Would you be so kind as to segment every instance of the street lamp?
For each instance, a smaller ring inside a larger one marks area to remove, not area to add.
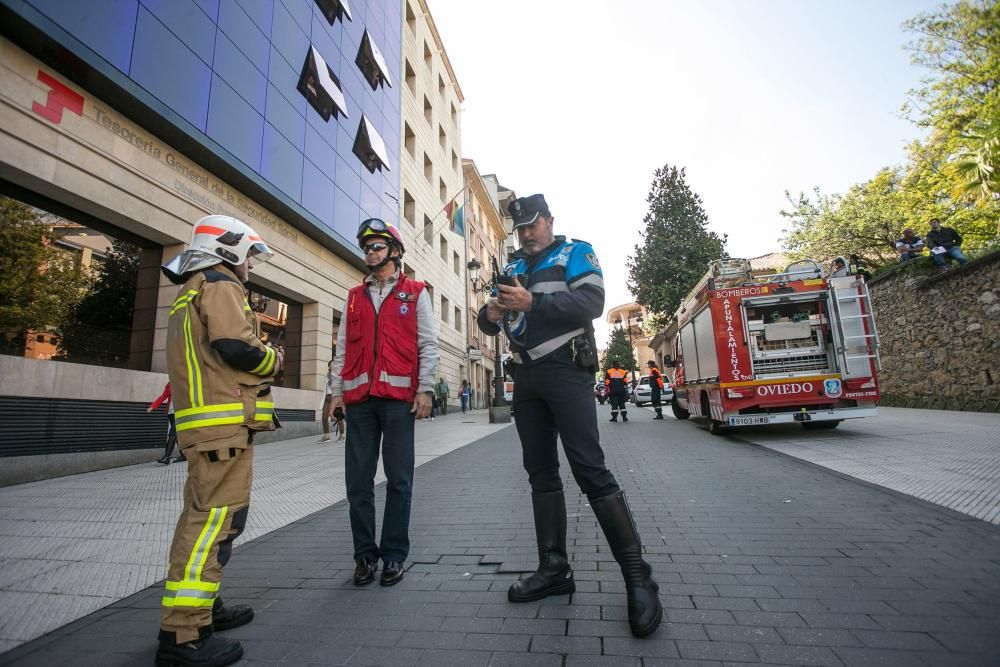
[[[494,395],[491,402],[490,415],[490,423],[505,423],[510,421],[510,412],[504,394],[504,379],[500,359],[500,331],[494,335]],[[477,259],[473,258],[467,264],[472,289],[474,293],[481,293],[488,296],[492,293],[495,287],[497,278],[495,275],[488,281],[481,279],[479,273],[482,268],[482,264]]]

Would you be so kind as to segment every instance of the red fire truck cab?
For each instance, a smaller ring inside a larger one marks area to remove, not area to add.
[[[753,276],[747,259],[725,259],[712,262],[707,273],[687,296],[676,315],[677,333],[673,341],[674,395],[671,406],[677,419],[699,416],[707,418],[711,433],[722,434],[742,426],[800,422],[806,429],[834,428],[844,419],[875,416],[878,399],[878,339],[868,291],[860,275],[828,276],[817,262],[810,259],[794,263],[781,273]]]

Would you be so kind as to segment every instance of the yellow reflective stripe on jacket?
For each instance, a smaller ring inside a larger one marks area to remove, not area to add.
[[[196,349],[191,329],[190,314],[190,310],[185,311],[185,317],[183,325],[185,348],[185,359],[187,367],[189,388],[189,395],[190,401],[193,406],[200,406],[204,404],[204,399],[201,375],[200,369],[198,363]]]
[[[179,582],[167,581],[165,585],[166,592],[160,603],[165,607],[205,607],[213,605],[219,584],[214,582],[202,582],[201,578],[205,564],[223,526],[228,512],[228,506],[211,508],[201,531],[195,543],[184,570],[184,579]]]
[[[189,290],[187,293],[176,299],[172,306],[170,313],[172,315],[189,304],[199,292],[196,290]]]
[[[196,428],[232,424],[241,424],[244,420],[243,403],[229,403],[227,404],[217,404],[183,409],[175,412],[175,426],[177,431],[181,431]],[[274,411],[274,403],[270,401],[256,401],[254,421],[270,421]]]
[[[266,346],[264,358],[258,366],[250,372],[253,374],[265,376],[271,374],[277,355],[276,349]]]

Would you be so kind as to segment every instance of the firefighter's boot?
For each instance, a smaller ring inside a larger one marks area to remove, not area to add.
[[[642,545],[632,515],[623,491],[591,501],[591,505],[604,533],[613,554],[621,569],[626,587],[629,624],[632,634],[638,637],[646,636],[655,631],[662,619],[662,608],[658,595],[658,585],[651,575],[651,567],[642,557]]]
[[[664,419],[663,415],[662,414],[662,408],[658,407],[654,408],[655,412],[654,420],[660,420]]]
[[[227,630],[247,624],[254,618],[254,612],[252,608],[246,605],[225,605],[221,598],[216,598],[213,605],[212,614],[212,625],[215,631]]]
[[[628,422],[627,411],[622,409],[621,413],[623,422]]]
[[[617,416],[618,416],[618,412],[616,411],[612,411],[611,414],[612,415],[609,421],[612,422],[616,422],[618,421]]]
[[[567,519],[564,492],[560,491],[532,494],[532,501],[539,560],[538,570],[527,577],[513,584],[508,591],[508,601],[513,602],[527,602],[541,599],[548,596],[574,593],[575,583],[566,550]]]
[[[210,628],[204,628],[199,638],[193,641],[181,644],[176,644],[174,633],[161,631],[155,661],[156,667],[223,667],[237,662],[243,655],[242,645],[237,641],[212,634]]]

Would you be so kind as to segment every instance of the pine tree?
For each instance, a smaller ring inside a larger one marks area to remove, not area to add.
[[[608,348],[605,352],[602,367],[605,371],[610,368],[615,367],[630,371],[634,371],[636,367],[636,361],[632,347],[627,339],[627,335],[624,329],[618,327],[611,330]]]

